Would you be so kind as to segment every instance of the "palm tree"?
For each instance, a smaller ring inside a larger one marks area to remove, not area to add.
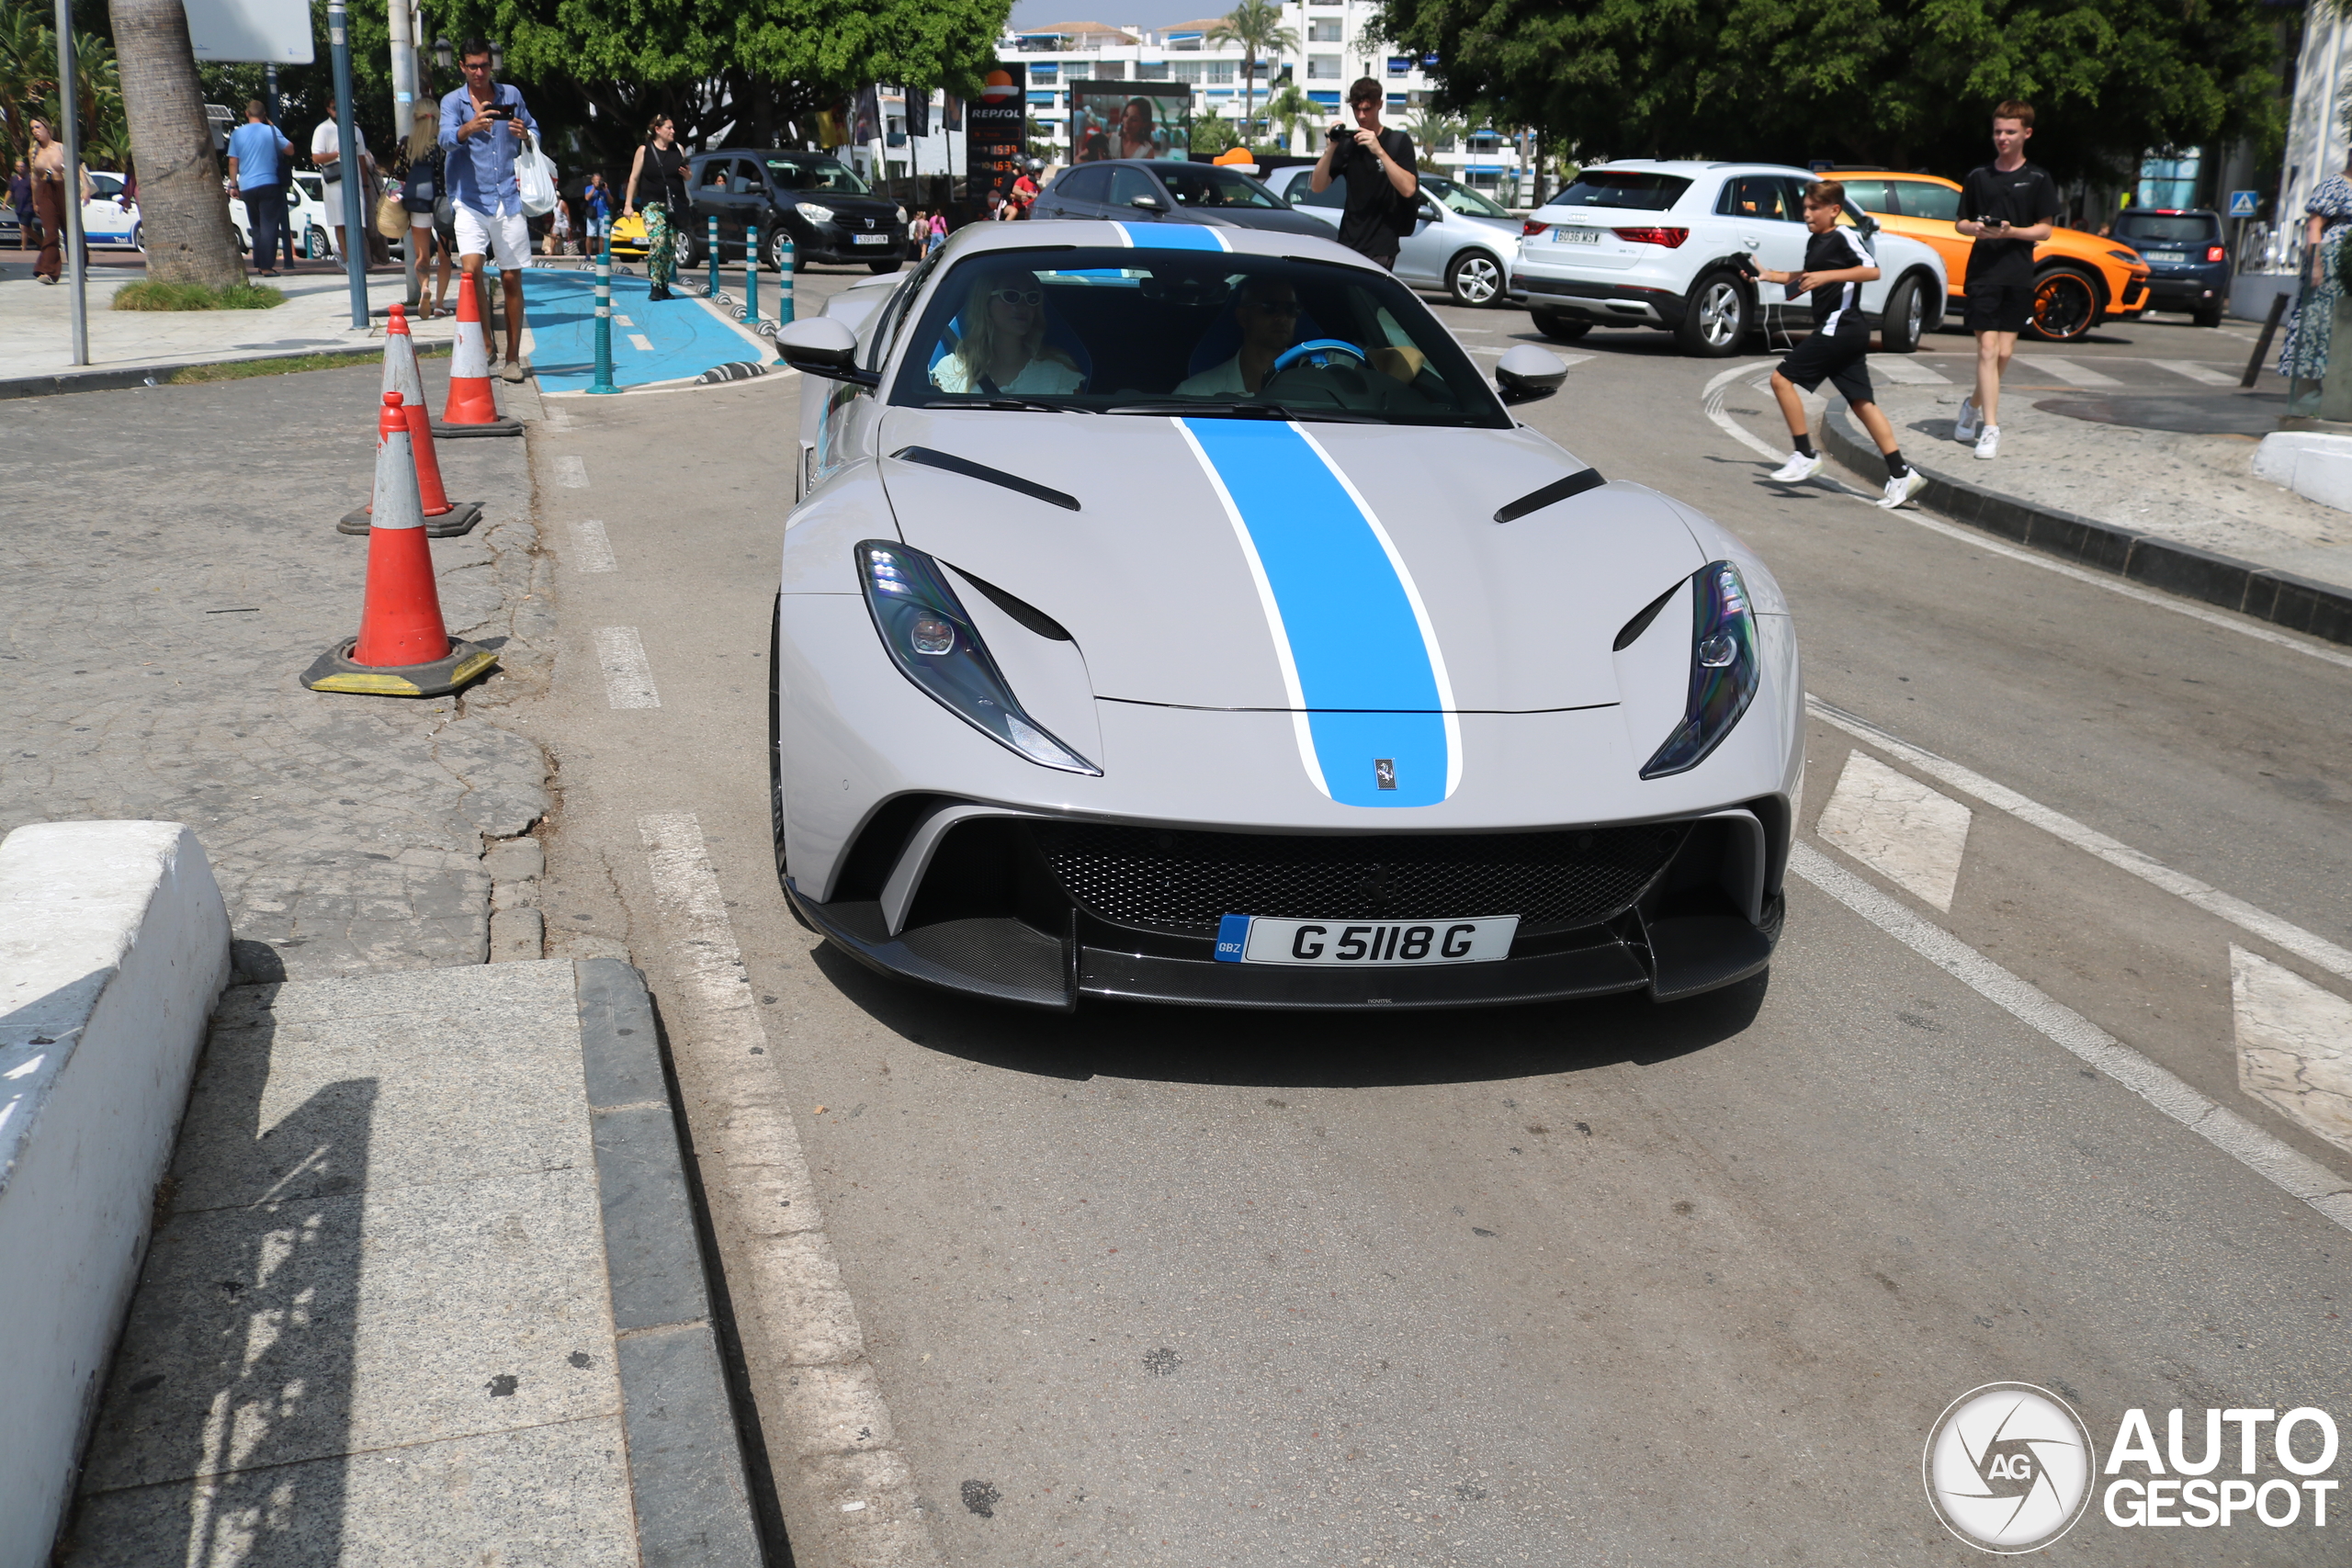
[[[1432,153],[1450,151],[1455,141],[1466,132],[1465,122],[1424,108],[1404,130],[1418,148]]]
[[[227,288],[244,280],[223,193],[220,165],[212,149],[182,0],[109,0],[123,104],[139,173],[142,226],[150,279]]]
[[[1206,32],[1207,41],[1239,43],[1245,50],[1244,112],[1241,122],[1242,136],[1247,141],[1254,112],[1253,98],[1257,62],[1261,54],[1295,53],[1301,48],[1295,29],[1283,26],[1280,0],[1239,0],[1234,8]]]
[[[1300,121],[1313,118],[1320,112],[1318,107],[1295,84],[1286,85],[1270,96],[1265,110],[1269,124],[1278,122],[1282,125],[1283,141],[1288,142]]]

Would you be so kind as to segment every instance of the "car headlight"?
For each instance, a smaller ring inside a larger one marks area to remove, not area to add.
[[[895,661],[912,682],[966,722],[1027,759],[1061,771],[1100,776],[1102,770],[1061,743],[1023,711],[937,563],[923,553],[889,541],[867,540],[855,547],[859,577],[877,631]]]
[[[1735,564],[1721,559],[1706,566],[1690,580],[1694,594],[1692,660],[1685,719],[1639,773],[1644,780],[1668,776],[1694,768],[1710,754],[1736,725],[1754,697],[1759,676],[1754,610],[1743,579]]]
[[[797,209],[800,216],[813,222],[831,222],[836,215],[833,209],[821,204],[806,201],[797,203]]]

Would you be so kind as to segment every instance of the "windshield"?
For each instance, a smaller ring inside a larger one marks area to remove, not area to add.
[[[846,165],[831,159],[768,159],[765,164],[776,187],[781,190],[853,195],[871,194],[869,186]]]
[[[1661,211],[1671,209],[1691,182],[1687,178],[1646,171],[1597,169],[1582,171],[1569,186],[1552,198],[1549,206],[1603,207]]]
[[[2177,245],[2205,244],[2218,240],[2218,220],[2205,216],[2138,214],[2126,212],[2117,218],[2113,231],[2113,237],[2137,244]]]
[[[1504,428],[1511,422],[1464,350],[1413,294],[1386,275],[1340,264],[1187,249],[1075,247],[1050,251],[991,252],[964,259],[944,277],[913,333],[892,396],[902,406],[980,407]]]
[[[1421,174],[1418,178],[1421,187],[1437,197],[1448,209],[1457,213],[1474,217],[1506,218],[1510,215],[1504,209],[1479,193],[1444,178]]]
[[[1179,207],[1204,207],[1278,209],[1284,205],[1272,192],[1254,179],[1237,172],[1197,166],[1174,166],[1156,171]]]

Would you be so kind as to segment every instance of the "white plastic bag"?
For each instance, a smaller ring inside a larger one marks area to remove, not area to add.
[[[552,163],[543,152],[534,147],[517,153],[515,164],[515,173],[522,209],[526,216],[535,218],[546,215],[553,209],[557,201],[556,171]]]

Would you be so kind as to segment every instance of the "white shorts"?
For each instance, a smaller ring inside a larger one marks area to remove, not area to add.
[[[529,265],[530,242],[526,218],[521,213],[484,216],[460,202],[455,207],[456,248],[459,255],[492,254],[501,268],[519,270]]]

